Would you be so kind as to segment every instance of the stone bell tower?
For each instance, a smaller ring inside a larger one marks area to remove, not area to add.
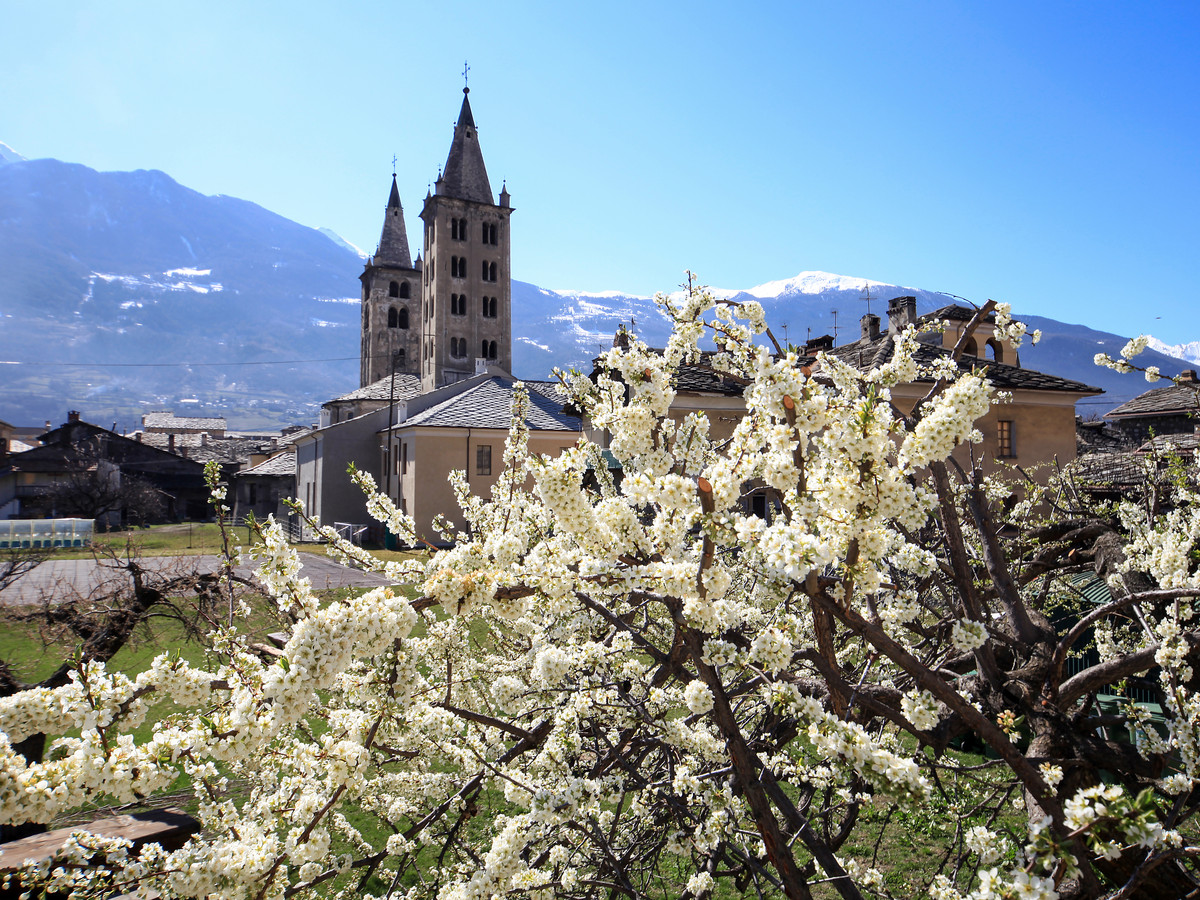
[[[493,365],[512,371],[510,242],[509,219],[512,209],[506,186],[501,189],[498,206],[494,201],[468,97],[470,88],[464,88],[464,97],[446,163],[433,192],[427,195],[420,216],[424,223],[424,266],[420,269],[421,289],[420,320],[411,322],[410,333],[419,326],[419,371],[424,392],[474,375],[480,366]]]
[[[373,383],[393,372],[415,374],[420,373],[421,275],[422,264],[419,255],[414,267],[410,252],[396,178],[394,173],[380,240],[375,254],[368,259],[360,278],[362,285],[362,308],[360,370],[360,387]]]

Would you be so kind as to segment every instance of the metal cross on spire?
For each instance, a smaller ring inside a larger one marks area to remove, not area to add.
[[[396,173],[396,168],[397,158],[395,154],[394,154],[392,159],[393,167],[393,174],[395,177]]]
[[[464,59],[464,67],[463,71],[464,83],[464,88],[467,89],[468,87],[468,80],[469,66],[468,62]]]

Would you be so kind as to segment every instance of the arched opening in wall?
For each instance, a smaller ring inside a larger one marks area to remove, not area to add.
[[[397,370],[404,367],[406,362],[406,351],[402,349],[395,350],[393,370]]]
[[[488,280],[494,283],[497,279],[497,265],[495,262],[491,262],[489,267],[489,271]]]
[[[492,296],[489,300],[489,304],[488,317],[495,318],[497,317],[497,298]]]
[[[973,356],[978,356],[977,344],[974,338],[972,337],[967,342],[964,347],[963,352],[964,355]]]
[[[396,307],[389,307],[388,313],[387,324],[389,328],[393,328],[397,327],[398,317]]]
[[[995,362],[1000,363],[1004,363],[1003,354],[1003,345],[994,338],[988,340],[986,345],[987,349],[987,357]]]
[[[487,344],[487,350],[486,357],[489,359],[497,359],[497,343],[493,341]]]
[[[389,283],[388,294],[389,297],[399,297],[399,285],[396,281],[392,281]]]
[[[406,281],[401,283],[399,291],[399,297],[403,299],[410,299],[410,287],[409,282]]]
[[[409,312],[407,308],[403,308],[399,310],[397,318],[397,326],[402,329],[409,329]]]

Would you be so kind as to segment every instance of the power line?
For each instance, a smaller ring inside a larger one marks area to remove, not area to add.
[[[283,360],[250,361],[240,362],[189,362],[167,363],[100,363],[78,362],[47,362],[43,361],[29,362],[0,360],[0,365],[25,366],[38,366],[60,368],[70,367],[83,368],[120,368],[143,367],[215,367],[289,365],[342,361],[358,361],[360,356],[353,357]]]

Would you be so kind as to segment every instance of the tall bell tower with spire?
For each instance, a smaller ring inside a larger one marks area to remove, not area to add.
[[[420,216],[424,224],[425,259],[421,271],[420,370],[424,392],[474,375],[480,366],[493,365],[512,371],[510,242],[509,219],[513,208],[505,185],[496,204],[486,170],[469,99],[469,87],[463,87],[464,95],[447,160],[433,191],[427,194]]]
[[[413,265],[396,178],[394,173],[380,240],[374,256],[369,258],[360,277],[362,285],[362,342],[360,360],[360,388],[394,373],[420,374],[421,366],[421,256]]]

